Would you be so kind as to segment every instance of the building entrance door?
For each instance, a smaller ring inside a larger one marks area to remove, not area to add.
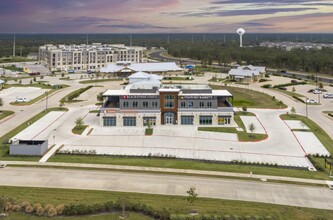
[[[174,113],[173,113],[167,112],[169,113],[165,113],[164,116],[164,124],[167,125],[174,124]]]

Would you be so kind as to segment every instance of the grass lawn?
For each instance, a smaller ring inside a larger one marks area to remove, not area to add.
[[[249,173],[266,175],[281,176],[294,177],[314,179],[328,179],[328,176],[326,174],[319,172],[312,172],[305,170],[299,169],[283,168],[268,166],[251,165],[239,164],[227,164],[215,162],[207,162],[195,160],[186,160],[167,158],[160,158],[138,157],[122,157],[102,155],[78,155],[56,154],[49,159],[48,162],[55,162],[78,163],[98,164],[121,165],[133,166],[154,167],[182,169],[202,170],[217,171],[226,172]]]
[[[172,213],[186,214],[192,208],[196,209],[202,214],[236,215],[244,217],[249,215],[254,216],[261,216],[261,220],[263,217],[270,216],[274,219],[291,219],[295,220],[300,219],[330,219],[333,215],[333,211],[316,209],[304,208],[278,205],[250,202],[227,200],[200,198],[200,194],[197,202],[192,206],[187,202],[186,197],[178,196],[157,195],[133,193],[85,190],[58,189],[13,187],[0,186],[0,195],[3,195],[7,197],[12,197],[19,201],[27,201],[31,203],[51,204],[55,205],[62,204],[66,205],[73,204],[83,204],[90,205],[98,203],[104,203],[108,201],[117,201],[119,197],[128,196],[129,202],[140,202],[160,211],[166,208]],[[148,218],[132,218],[139,220]],[[134,213],[132,217],[138,217]],[[78,219],[86,219],[81,217]],[[26,219],[30,220],[31,218]]]
[[[25,129],[29,126],[28,123],[33,123],[37,121],[48,113],[52,111],[68,111],[68,109],[64,108],[50,108],[47,110],[45,110],[41,112],[12,130],[7,133],[1,137],[0,138],[0,145],[1,143],[0,152],[0,160],[14,160],[33,161],[37,161],[41,158],[40,157],[28,156],[9,156],[9,147],[8,140],[17,134]]]
[[[285,114],[280,116],[282,120],[299,120],[309,127],[309,128],[316,136],[320,141],[326,148],[330,153],[332,156],[333,154],[333,141],[332,139],[323,129],[310,119],[305,117],[305,116],[289,114]]]
[[[66,217],[60,216],[62,217],[52,217],[54,218],[46,217],[41,217],[34,215],[29,215],[21,213],[12,213],[10,216],[5,218],[7,220],[18,220],[16,219],[25,220],[37,220],[35,219],[42,220],[58,219],[71,220],[119,220],[119,213],[107,214],[96,215],[86,216]],[[129,212],[129,216],[125,219],[132,220],[150,220],[152,219],[148,217],[143,215]]]
[[[76,126],[72,129],[72,133],[79,135],[81,135],[88,126],[89,125],[84,125],[80,126]]]
[[[249,108],[265,108],[274,109],[284,108],[288,107],[284,104],[280,104],[280,102],[272,97],[266,94],[256,91],[243,88],[240,88],[228,86],[223,86],[211,85],[209,86],[213,89],[224,90],[228,90],[233,96],[234,97],[233,106],[237,107],[241,107],[245,106]]]
[[[234,119],[238,126],[244,130],[242,131],[237,131],[236,128],[228,127],[199,127],[198,130],[201,131],[220,132],[230,133],[234,133],[237,134],[239,141],[245,141],[243,142],[252,141],[259,141],[267,138],[268,136],[265,134],[253,134],[252,136],[248,133],[247,133],[244,125],[240,117],[241,116],[256,116],[252,113],[248,112],[238,112],[234,115]]]
[[[4,110],[0,110],[0,120],[1,120],[15,113],[16,112]]]
[[[67,85],[60,85],[60,87],[55,88],[51,86],[46,86],[42,84],[33,84],[29,86],[38,87],[39,87],[43,89],[50,89],[49,91],[27,102],[13,102],[9,103],[12,105],[19,106],[24,106],[33,104],[42,99],[48,96],[52,95],[52,93],[53,93],[67,87],[70,87]],[[36,86],[37,85],[39,86]]]
[[[99,110],[90,110],[89,113],[99,113]]]
[[[79,82],[79,83],[84,84],[90,84],[102,82],[118,81],[122,81],[124,79],[98,79],[94,80],[84,80]]]
[[[305,99],[305,96],[295,92],[281,90],[279,89],[272,89],[277,91],[283,93],[291,97],[295,96],[296,97],[300,98]]]

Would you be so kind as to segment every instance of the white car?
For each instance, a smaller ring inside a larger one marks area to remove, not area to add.
[[[16,102],[27,102],[27,99],[25,98],[16,98]]]
[[[317,104],[318,102],[316,100],[312,99],[308,99],[307,98],[306,103],[313,104]]]
[[[327,93],[323,95],[323,98],[333,98],[333,93]]]
[[[321,94],[323,92],[319,90],[315,90],[314,89],[313,94]]]

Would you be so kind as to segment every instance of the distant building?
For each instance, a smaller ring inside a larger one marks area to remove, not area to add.
[[[249,83],[258,81],[260,79],[265,77],[266,71],[266,67],[256,66],[249,65],[247,66],[242,66],[236,65],[228,73],[230,80],[234,80],[240,82]]]
[[[122,44],[108,44],[95,43],[88,45],[84,44],[78,45],[59,45],[55,46],[50,44],[39,47],[39,51],[38,58],[39,62],[47,66],[51,70],[62,70],[66,71],[85,70],[97,70],[97,71],[111,63],[115,63],[119,61],[138,63],[145,62],[144,51],[147,49],[143,47],[128,47]]]
[[[233,123],[233,119],[232,94],[225,90],[213,90],[207,85],[162,85],[159,79],[153,75],[148,78],[146,74],[138,73],[129,77],[129,80],[134,79],[133,83],[119,90],[107,90],[103,95],[104,99],[104,103],[100,110],[100,124],[103,126],[119,126],[117,127],[137,126],[141,127],[151,125],[151,126],[166,125],[182,125],[186,126],[190,125],[199,126],[225,126]],[[138,80],[140,78],[143,80]]]
[[[259,46],[263,47],[276,48],[280,48],[286,50],[286,51],[290,51],[293,49],[306,49],[304,50],[315,49],[320,50],[325,47],[329,48],[333,48],[333,44],[316,43],[304,42],[263,42],[259,44],[261,45]]]
[[[158,74],[162,75],[171,74],[181,74],[185,71],[183,69],[176,65],[176,63],[172,62],[144,63],[134,63],[118,62],[115,64],[108,64],[106,68],[101,68],[100,71],[104,73],[114,73],[118,75],[128,76],[129,75],[138,72],[143,72],[153,74]]]

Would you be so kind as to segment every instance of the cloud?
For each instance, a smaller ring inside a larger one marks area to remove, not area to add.
[[[107,25],[109,24],[106,24],[102,25],[98,25],[98,27],[103,28],[108,28],[125,29],[178,29],[175,27],[169,27],[159,26],[148,24],[113,24]]]
[[[254,5],[261,4],[271,4],[269,5],[275,4],[273,5],[279,4],[296,5],[301,3],[316,2],[321,2],[321,0],[300,0],[275,0],[277,1],[271,0],[221,0],[217,1],[213,1],[212,4],[256,4]]]
[[[179,14],[179,15],[187,17],[204,17],[217,16],[221,17],[236,16],[253,15],[274,14],[284,12],[296,12],[312,10],[317,10],[316,8],[310,7],[304,7],[302,8],[274,8],[254,9],[246,9],[222,11],[211,11],[201,12],[187,13]]]

